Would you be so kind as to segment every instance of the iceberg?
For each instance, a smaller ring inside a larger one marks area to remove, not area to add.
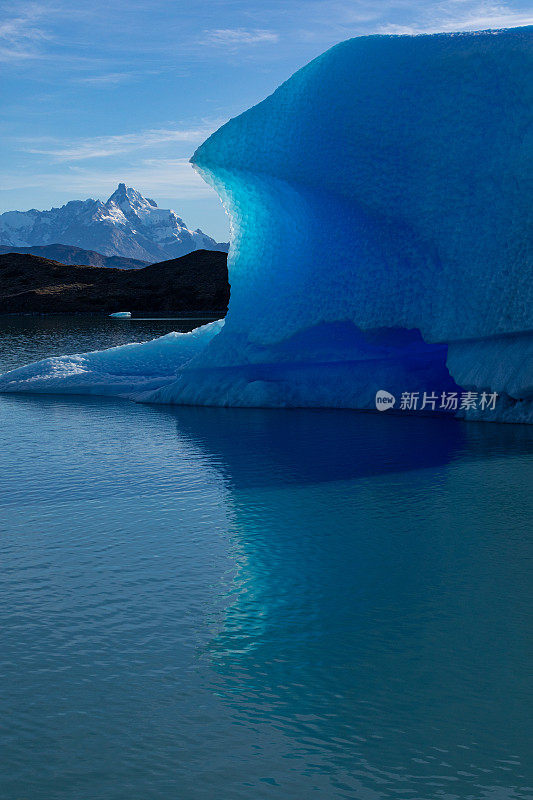
[[[115,318],[131,318],[131,312],[116,312],[109,314],[110,317]]]
[[[51,394],[74,394],[112,396],[127,398],[140,398],[143,392],[148,392],[174,381],[181,367],[204,349],[209,341],[221,331],[224,321],[217,321],[200,327],[189,333],[173,332],[148,342],[122,345],[104,350],[80,354],[51,357],[13,370],[0,377],[0,390],[4,392],[21,392]]]
[[[71,391],[116,394],[148,402],[235,406],[338,407],[376,410],[376,394],[383,391],[397,398],[397,410],[404,395],[441,398],[446,394],[498,397],[494,404],[405,409],[449,413],[472,419],[533,422],[533,331],[530,217],[531,197],[525,164],[530,153],[532,27],[483,32],[410,36],[364,36],[340,43],[294,74],[268,98],[221,127],[193,154],[192,165],[218,193],[231,219],[230,273],[231,299],[225,324],[99,353],[51,359],[2,375],[0,391]]]

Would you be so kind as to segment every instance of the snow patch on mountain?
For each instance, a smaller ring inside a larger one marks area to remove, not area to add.
[[[106,256],[119,256],[153,262],[179,257],[199,249],[228,251],[228,244],[217,242],[199,229],[195,231],[188,228],[182,218],[170,209],[160,209],[153,199],[147,198],[134,189],[120,183],[117,189],[105,203],[98,200],[71,201],[59,208],[43,211],[33,209],[25,212],[9,211],[0,215],[0,245],[19,247],[39,246],[60,243],[97,251]]]

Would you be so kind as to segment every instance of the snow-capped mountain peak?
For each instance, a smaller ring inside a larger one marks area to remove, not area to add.
[[[109,198],[105,204],[108,208],[114,205],[119,207],[127,217],[129,213],[149,212],[158,206],[155,201],[145,198],[139,192],[132,188],[127,188],[124,183],[119,183],[118,187],[115,191]]]
[[[0,215],[0,245],[23,247],[61,243],[96,251],[107,256],[115,255],[149,261],[158,261],[183,255],[198,249],[228,251],[227,243],[218,243],[199,229],[195,231],[188,228],[182,219],[172,209],[160,209],[154,200],[145,197],[135,189],[120,183],[105,203],[98,200],[70,201],[60,208],[53,208],[48,211],[6,212]]]

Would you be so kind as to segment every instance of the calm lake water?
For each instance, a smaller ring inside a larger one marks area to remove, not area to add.
[[[529,540],[532,432],[528,427],[329,411],[243,410],[155,407],[105,399],[0,395],[0,632],[0,797],[4,800],[226,800],[335,798],[425,800],[513,800],[533,797],[529,729],[531,702],[527,617],[531,596]],[[179,322],[38,317],[0,317],[0,371],[54,353],[77,352],[160,335],[178,327]]]

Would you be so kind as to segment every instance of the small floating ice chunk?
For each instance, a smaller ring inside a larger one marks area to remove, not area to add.
[[[121,312],[115,312],[109,315],[110,317],[117,318],[131,318],[131,312],[128,312],[125,311]]]

